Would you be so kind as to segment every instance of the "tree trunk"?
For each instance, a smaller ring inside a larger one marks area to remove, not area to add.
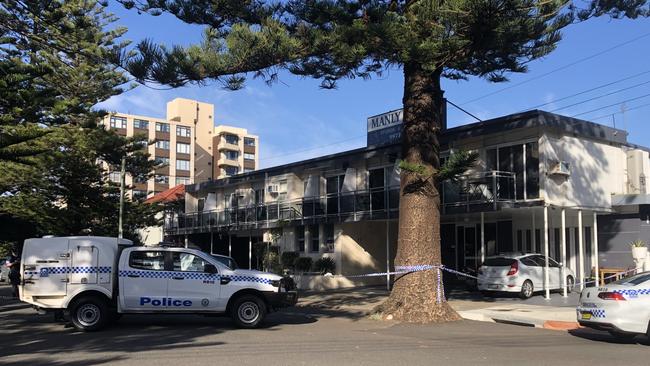
[[[404,86],[403,104],[402,161],[400,194],[398,246],[394,266],[441,265],[440,235],[440,198],[433,174],[439,167],[439,135],[442,124],[441,105],[443,101],[440,83],[440,70],[432,73],[421,69],[419,65],[407,64],[404,68],[405,81]],[[436,322],[458,320],[458,316],[445,300],[442,285],[442,274],[436,269],[408,273],[397,278],[390,296],[387,301],[375,309],[386,317],[390,315],[393,319],[410,322]]]

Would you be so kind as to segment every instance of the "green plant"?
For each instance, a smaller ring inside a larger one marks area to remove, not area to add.
[[[288,251],[287,252],[283,252],[281,255],[280,261],[283,267],[286,268],[291,269],[295,269],[295,262],[299,257],[299,252]]]
[[[300,272],[307,272],[311,270],[313,262],[312,258],[308,257],[300,257],[295,260],[295,269]]]
[[[263,265],[266,271],[278,274],[282,274],[282,268],[280,264],[280,256],[274,251],[272,250],[267,252],[264,258]]]
[[[329,273],[333,273],[335,272],[336,266],[335,262],[332,258],[328,257],[323,257],[315,261],[314,266],[315,271],[319,272],[322,274]]]
[[[633,247],[639,248],[640,247],[645,247],[647,246],[645,242],[642,240],[635,240],[630,243],[630,246]]]

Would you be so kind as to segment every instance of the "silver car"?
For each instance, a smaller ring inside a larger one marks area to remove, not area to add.
[[[539,254],[505,254],[492,257],[488,257],[478,270],[478,289],[483,292],[510,292],[519,293],[520,298],[529,299],[536,291],[544,290],[544,270],[546,257]],[[575,282],[575,273],[549,257],[549,285],[551,290],[562,290],[563,276],[566,278],[567,290],[571,291]]]

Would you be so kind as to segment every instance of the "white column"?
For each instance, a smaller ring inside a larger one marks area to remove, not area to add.
[[[387,218],[386,223],[386,273],[390,272],[390,256],[389,237],[389,224],[390,222]],[[388,273],[386,276],[386,284],[387,290],[390,290],[390,276]]]
[[[533,207],[532,212],[532,251],[533,253],[537,253],[536,231],[536,219],[535,210]]]
[[[592,240],[593,246],[593,253],[594,253],[592,262],[594,266],[594,270],[595,274],[596,282],[595,286],[598,287],[600,278],[599,271],[599,252],[598,233],[597,218],[597,214],[594,210],[593,217],[593,236]]]
[[[567,290],[566,275],[567,262],[566,253],[566,213],[565,208],[562,208],[561,213],[561,247],[562,269],[562,274],[563,296],[566,297],[568,296]]]
[[[187,235],[185,235],[184,240],[184,244],[185,248],[188,248],[188,239]]]
[[[214,233],[212,232],[210,232],[210,254],[214,254],[213,245],[213,241]]]
[[[249,270],[252,269],[252,238],[250,234],[249,235],[249,247],[248,260],[248,264]]]
[[[228,254],[231,258],[232,256],[232,235],[230,234],[228,234]]]
[[[578,210],[578,244],[579,262],[579,266],[578,271],[579,269],[580,285],[580,290],[583,290],[584,286],[584,246],[583,223],[582,210]]]
[[[550,300],[549,272],[549,246],[548,223],[548,206],[545,205],[544,208],[544,250],[545,262],[544,273],[544,277],[545,299]]]
[[[479,264],[483,264],[484,261],[485,263],[485,213],[481,211],[481,263]]]

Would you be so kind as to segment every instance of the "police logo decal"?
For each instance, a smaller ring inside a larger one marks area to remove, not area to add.
[[[201,302],[202,306],[207,307],[209,304],[209,300],[207,298],[203,298]]]

